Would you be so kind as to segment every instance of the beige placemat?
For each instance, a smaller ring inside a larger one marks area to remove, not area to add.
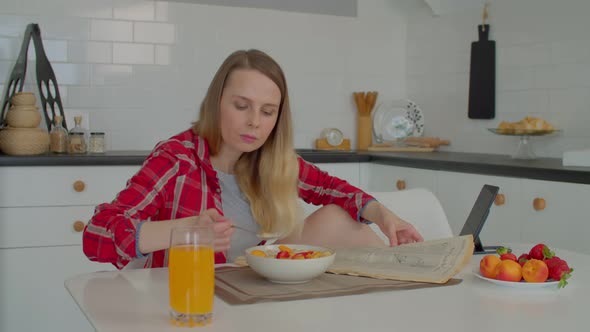
[[[444,284],[439,284],[377,279],[344,275],[339,275],[326,273],[321,276],[303,284],[279,284],[271,282],[258,275],[250,267],[226,267],[215,270],[215,294],[230,304],[248,304],[271,301],[286,301],[302,299],[338,296],[367,293],[371,292],[414,289],[419,288],[448,286],[459,284],[462,279],[452,279]]]

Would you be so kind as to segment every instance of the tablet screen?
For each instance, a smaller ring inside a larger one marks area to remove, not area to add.
[[[479,235],[487,218],[491,206],[499,190],[499,187],[485,184],[482,188],[464,225],[460,233],[462,235],[472,234],[475,242],[475,252],[482,252],[483,248],[480,240]]]

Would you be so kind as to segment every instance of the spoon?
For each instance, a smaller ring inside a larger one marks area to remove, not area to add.
[[[232,225],[233,228],[239,229],[256,235],[259,239],[267,241],[266,242],[266,244],[271,244],[275,242],[280,236],[281,235],[277,233],[263,232],[256,232],[246,228],[240,226]]]

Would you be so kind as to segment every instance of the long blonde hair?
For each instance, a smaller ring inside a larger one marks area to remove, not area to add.
[[[299,233],[302,228],[302,221],[297,188],[299,169],[297,157],[294,150],[292,124],[287,85],[284,74],[280,66],[267,54],[258,50],[241,50],[233,53],[225,60],[216,73],[209,87],[200,109],[199,121],[194,124],[193,131],[208,141],[211,156],[218,154],[222,141],[220,122],[220,101],[227,78],[236,69],[251,69],[256,70],[270,79],[279,87],[281,94],[278,118],[273,130],[264,144],[257,150],[247,153],[243,153],[237,162],[234,169],[238,185],[248,200],[254,219],[265,232],[277,232],[285,235]]]

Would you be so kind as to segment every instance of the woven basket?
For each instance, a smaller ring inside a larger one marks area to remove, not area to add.
[[[50,141],[48,132],[41,128],[17,128],[7,127],[0,130],[0,148],[6,155],[36,155],[46,153],[49,149],[49,145]]]
[[[38,111],[38,107],[30,107],[14,106],[7,111],[6,118],[6,122],[10,127],[17,128],[34,128],[38,127],[41,122],[41,115]]]
[[[15,94],[14,95],[11,100],[11,104],[16,106],[17,105],[28,106],[28,105],[32,106],[36,105],[36,99],[35,95],[31,92],[19,92]]]

